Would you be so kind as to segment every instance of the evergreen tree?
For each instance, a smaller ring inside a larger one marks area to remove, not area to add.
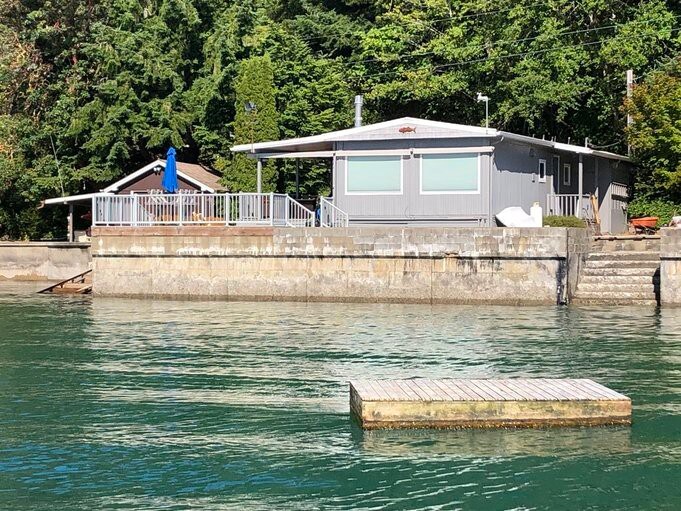
[[[235,85],[235,119],[233,123],[234,144],[252,143],[277,139],[279,135],[275,97],[273,68],[269,55],[248,58],[241,62]],[[225,185],[233,192],[242,191],[251,192],[256,190],[257,182],[256,161],[243,154],[237,154],[229,158],[220,158],[215,165],[223,171]],[[262,192],[274,191],[276,187],[276,167],[274,161],[265,161],[262,170]]]
[[[42,198],[93,190],[165,153],[169,144],[178,147],[178,159],[219,167],[232,190],[255,190],[255,162],[229,153],[232,144],[254,141],[305,136],[352,126],[352,95],[365,94],[365,120],[371,122],[408,115],[469,124],[484,123],[484,109],[473,100],[478,90],[490,96],[491,125],[517,132],[590,142],[613,151],[624,151],[624,71],[630,68],[640,77],[677,55],[681,46],[681,13],[675,0],[598,0],[574,1],[462,0],[458,2],[361,0],[296,1],[246,0],[118,0],[45,2],[5,0],[0,17],[0,236],[25,237],[63,234],[63,217],[54,223],[55,208],[37,209]],[[641,132],[629,134],[642,168],[638,189],[651,196],[679,198],[675,131],[679,113],[667,100],[674,73],[667,79],[652,77],[636,89],[636,116]],[[327,160],[300,161],[302,194],[328,193],[330,173]],[[284,160],[265,164],[264,190],[293,191],[296,162]],[[244,102],[256,103],[256,113],[246,114]],[[670,130],[656,134],[658,120]]]

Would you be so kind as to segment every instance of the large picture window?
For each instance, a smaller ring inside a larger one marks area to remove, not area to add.
[[[353,156],[347,158],[346,173],[346,194],[373,194],[377,195],[388,194],[402,194],[402,156]]]
[[[480,185],[479,158],[477,153],[463,153],[459,154],[422,154],[421,159],[421,194],[445,194],[450,193],[455,194],[480,193]]]

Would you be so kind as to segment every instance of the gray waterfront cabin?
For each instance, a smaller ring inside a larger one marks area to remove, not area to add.
[[[521,206],[527,213],[536,201],[542,206],[545,215],[571,215],[591,219],[600,216],[601,232],[619,233],[627,230],[626,213],[631,167],[628,157],[582,146],[540,139],[492,129],[407,117],[308,137],[234,146],[232,151],[248,153],[259,160],[273,158],[328,158],[332,160],[332,206],[347,216],[350,225],[369,224],[486,226],[496,224],[495,215],[507,207]],[[596,202],[597,212],[591,205]]]

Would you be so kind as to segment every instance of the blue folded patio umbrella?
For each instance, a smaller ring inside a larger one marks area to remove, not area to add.
[[[172,146],[168,151],[162,183],[164,190],[169,193],[174,193],[178,191],[179,187],[178,188],[177,170],[175,154],[176,152]]]

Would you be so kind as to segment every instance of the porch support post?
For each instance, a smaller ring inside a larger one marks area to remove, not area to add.
[[[259,157],[257,160],[257,192],[258,194],[262,193],[262,161]]]
[[[578,186],[577,217],[580,218],[582,217],[582,210],[583,188],[583,154],[579,153],[578,174]]]
[[[600,204],[600,200],[599,177],[599,159],[597,156],[594,160],[595,173],[594,194],[596,198],[597,204]]]
[[[69,203],[69,211],[67,219],[68,229],[68,241],[73,243],[74,239],[74,207],[73,203]]]

